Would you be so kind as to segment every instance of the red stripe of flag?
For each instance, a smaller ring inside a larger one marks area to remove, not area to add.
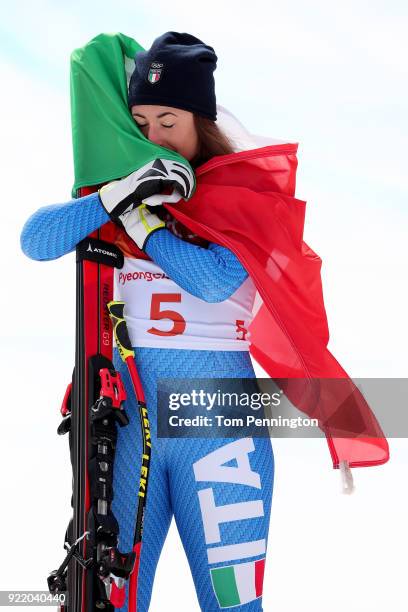
[[[262,559],[255,562],[255,583],[256,597],[260,597],[262,595],[263,585],[264,571],[265,563],[265,559]]]

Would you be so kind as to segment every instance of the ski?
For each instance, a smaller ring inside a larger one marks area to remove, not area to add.
[[[72,382],[68,387],[61,411],[64,418],[58,430],[59,434],[69,433],[73,489],[72,498],[73,516],[66,533],[64,546],[68,553],[61,566],[47,577],[51,593],[67,593],[67,602],[61,609],[68,612],[88,612],[96,610],[111,612],[125,603],[125,584],[135,565],[136,552],[121,553],[118,549],[119,526],[111,510],[113,495],[113,469],[118,426],[125,427],[129,421],[123,409],[126,393],[119,374],[112,365],[112,327],[107,305],[113,298],[113,270],[123,266],[123,254],[113,243],[114,225],[108,223],[78,244],[76,251],[76,324],[75,365]],[[82,188],[79,197],[92,192],[95,188]]]

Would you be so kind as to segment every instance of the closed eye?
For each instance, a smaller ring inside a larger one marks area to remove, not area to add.
[[[142,129],[148,127],[148,124],[140,124],[136,122],[137,126]],[[162,127],[169,129],[170,128],[174,127],[174,124],[170,125],[163,125],[162,123]]]

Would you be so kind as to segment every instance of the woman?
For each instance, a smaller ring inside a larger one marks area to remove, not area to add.
[[[145,391],[152,429],[152,459],[137,594],[138,612],[148,611],[156,566],[173,514],[189,561],[201,611],[230,610],[262,611],[262,580],[272,496],[274,461],[269,438],[216,439],[157,438],[157,381],[161,378],[250,378],[255,377],[248,350],[248,342],[236,326],[239,319],[249,325],[256,290],[246,271],[233,253],[220,245],[206,242],[176,222],[159,203],[169,200],[156,193],[152,182],[147,192],[138,172],[110,184],[99,192],[70,202],[41,209],[28,220],[22,234],[22,248],[27,255],[36,259],[51,259],[70,251],[82,239],[111,218],[125,231],[133,246],[116,278],[115,299],[124,299],[131,340],[136,349],[136,361]],[[178,152],[196,167],[214,156],[233,152],[232,146],[216,126],[216,103],[213,74],[217,58],[213,49],[191,35],[168,32],[155,40],[150,50],[136,54],[136,66],[129,85],[129,108],[142,133],[152,142]],[[140,463],[141,437],[137,412],[128,406],[130,425],[119,432],[115,466],[113,511],[120,525],[120,550],[127,551],[132,547]],[[129,398],[133,397],[126,369],[116,353],[114,361],[126,384]],[[143,202],[136,207],[123,204],[136,190],[144,188]],[[189,179],[172,169],[169,184],[182,184]],[[167,317],[163,320],[159,313],[167,310]]]

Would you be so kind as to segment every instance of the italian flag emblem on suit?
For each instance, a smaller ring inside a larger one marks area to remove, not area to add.
[[[242,605],[262,596],[263,581],[265,561],[265,558],[256,561],[220,567],[211,570],[211,578],[213,586],[220,608],[227,608]]]

